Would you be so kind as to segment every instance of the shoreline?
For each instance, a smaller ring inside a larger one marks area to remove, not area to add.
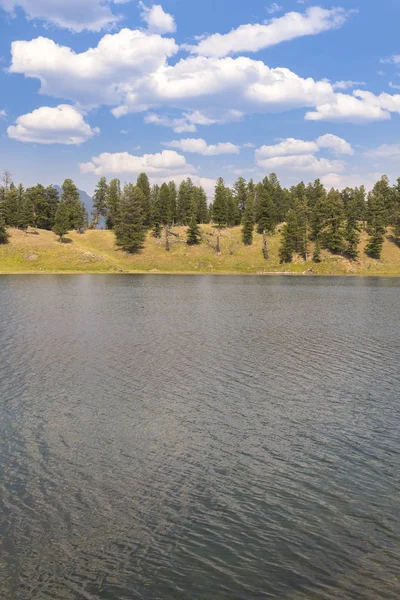
[[[162,275],[175,276],[220,276],[224,277],[228,276],[263,277],[287,277],[316,278],[327,278],[331,277],[350,278],[391,278],[395,279],[400,278],[400,273],[373,273],[322,273],[308,274],[296,272],[283,272],[245,273],[236,271],[218,272],[174,271],[132,271],[126,272],[104,271],[28,271],[4,272],[0,271],[0,277],[7,276],[20,276],[32,275],[36,276],[63,275],[67,276],[70,275],[102,275],[124,276],[135,275],[149,275],[158,276]]]

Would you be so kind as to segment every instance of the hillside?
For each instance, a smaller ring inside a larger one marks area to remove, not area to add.
[[[319,275],[345,275],[347,274],[400,276],[400,248],[388,237],[385,241],[381,262],[371,259],[362,252],[367,238],[363,233],[359,260],[353,263],[340,256],[334,256],[323,250],[321,262],[317,264],[299,259],[290,264],[280,265],[278,255],[280,237],[279,233],[269,239],[270,258],[267,262],[262,255],[262,237],[255,234],[253,246],[245,247],[241,242],[241,227],[222,231],[221,244],[221,253],[217,254],[205,241],[198,246],[190,247],[185,243],[186,227],[178,227],[173,230],[180,238],[171,236],[171,252],[165,252],[163,239],[157,240],[149,234],[143,251],[137,255],[129,255],[115,248],[114,235],[111,231],[97,230],[90,230],[81,235],[75,232],[69,233],[64,244],[59,243],[56,236],[51,232],[42,230],[30,230],[26,233],[10,228],[10,244],[0,246],[0,274],[27,273],[133,273],[137,272],[168,273],[222,273],[263,274],[280,272],[300,274],[311,267]],[[205,225],[201,228],[210,241],[215,240],[215,230],[209,225]],[[232,247],[233,254],[229,254]]]

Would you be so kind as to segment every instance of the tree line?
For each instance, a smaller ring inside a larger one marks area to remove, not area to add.
[[[279,255],[281,263],[291,262],[295,255],[318,262],[322,248],[353,260],[358,258],[361,232],[365,230],[369,236],[365,251],[368,256],[379,260],[388,227],[392,228],[393,241],[400,244],[400,177],[392,187],[384,174],[367,195],[364,187],[326,190],[319,179],[307,184],[303,182],[289,188],[282,187],[276,175],[272,173],[257,184],[239,177],[231,189],[221,177],[217,180],[212,203],[208,206],[206,193],[201,186],[196,186],[189,177],[177,186],[174,181],[152,186],[145,172],[139,175],[135,184],[127,183],[122,187],[119,179],[113,179],[108,183],[104,176],[98,181],[93,198],[93,208],[90,218],[80,198],[78,189],[71,179],[65,179],[60,196],[54,187],[38,185],[27,189],[13,184],[9,173],[5,170],[0,188],[0,243],[8,243],[7,227],[15,227],[25,230],[30,227],[52,230],[61,239],[71,230],[82,232],[87,228],[97,229],[100,223],[115,233],[117,246],[131,254],[142,250],[148,231],[156,238],[165,237],[165,249],[169,250],[170,235],[176,235],[171,229],[174,225],[187,226],[187,244],[199,244],[202,238],[201,224],[213,223],[217,231],[217,243],[213,247],[219,252],[219,237],[221,229],[241,226],[243,245],[252,245],[255,230],[262,235],[262,251],[265,259],[269,258],[268,237],[274,234],[278,227],[282,234]]]

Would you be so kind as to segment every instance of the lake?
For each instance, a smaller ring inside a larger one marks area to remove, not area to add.
[[[6,600],[238,599],[321,600],[399,600],[400,584],[400,279],[209,276],[87,276],[0,276],[0,598]]]

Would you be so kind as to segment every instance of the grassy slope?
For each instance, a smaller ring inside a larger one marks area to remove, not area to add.
[[[246,273],[251,274],[277,272],[302,273],[311,266],[318,274],[326,275],[347,274],[380,275],[400,275],[400,248],[389,239],[386,239],[381,262],[370,259],[363,252],[366,238],[363,233],[359,261],[352,263],[342,257],[335,257],[326,252],[322,253],[322,262],[318,264],[296,260],[286,265],[279,265],[278,251],[280,240],[280,233],[269,239],[270,260],[264,261],[262,254],[262,236],[255,235],[253,246],[245,247],[241,242],[241,228],[222,231],[221,252],[218,256],[206,242],[192,248],[184,243],[186,228],[174,228],[173,232],[180,233],[180,241],[171,236],[171,252],[165,252],[163,240],[157,240],[149,235],[144,249],[140,254],[131,256],[115,248],[113,233],[108,231],[88,231],[82,235],[75,233],[68,234],[69,243],[60,244],[53,233],[41,230],[26,233],[16,230],[10,230],[10,244],[0,246],[0,273],[105,273],[121,272],[210,273]],[[233,256],[229,252],[229,234],[233,237]],[[202,226],[203,231],[208,233],[213,231],[212,226]]]

